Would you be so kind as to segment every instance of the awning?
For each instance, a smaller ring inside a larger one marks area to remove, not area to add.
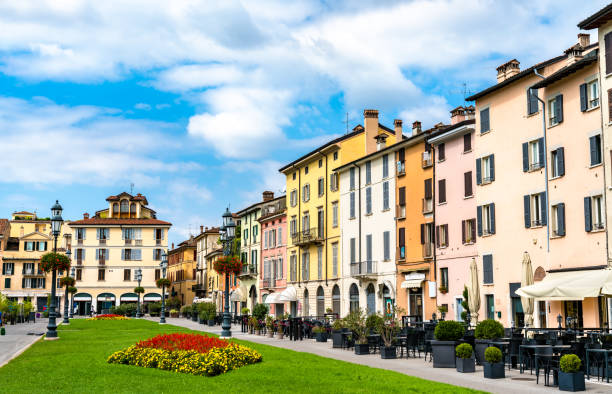
[[[138,295],[135,293],[125,293],[120,296],[120,301],[138,301]]]
[[[207,297],[205,298],[201,298],[195,297],[193,301],[194,304],[198,303],[209,302],[213,302],[212,298]]]
[[[109,301],[113,301],[115,300],[115,296],[111,293],[102,293],[97,296],[98,301],[99,300]]]
[[[529,286],[522,287],[516,291],[517,295],[538,300],[564,301],[565,300],[582,300],[586,297],[597,297],[602,294],[607,295],[612,295],[612,269],[602,269],[582,271],[549,272],[545,278],[539,282]]]
[[[405,275],[405,279],[406,280],[401,283],[401,288],[405,289],[412,288],[420,288],[422,284],[422,283],[425,279],[425,274],[421,273],[413,272],[412,273]]]
[[[237,288],[230,292],[230,301],[237,302],[243,301],[244,297],[243,293],[241,289],[242,288]]]
[[[277,303],[292,302],[298,301],[296,288],[292,286],[289,286],[279,294],[277,301]]]
[[[280,304],[285,302],[281,300],[279,300],[280,296],[280,294],[278,293],[270,293],[272,294],[268,294],[264,302],[264,303],[269,304]]]
[[[88,293],[78,293],[74,295],[74,301],[92,301],[92,296]]]
[[[157,293],[147,293],[149,294],[145,294],[143,298],[143,301],[153,301],[151,302],[157,301],[161,301],[161,295]]]

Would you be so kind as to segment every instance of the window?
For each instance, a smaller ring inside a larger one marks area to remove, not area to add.
[[[332,227],[334,227],[334,228],[338,227],[338,203],[339,202],[336,201],[332,202]]]
[[[371,161],[366,161],[365,166],[366,177],[365,181],[366,185],[372,184],[371,183]]]
[[[390,231],[387,231],[383,232],[383,260],[386,261],[390,261]]]
[[[405,228],[401,227],[398,230],[398,238],[399,258],[401,259],[405,259]]]
[[[388,154],[386,154],[382,156],[382,175],[383,179],[389,177],[389,168],[388,163],[389,161]]]
[[[302,186],[302,198],[303,202],[305,202],[309,201],[310,197],[310,193],[309,184],[306,184]]]
[[[324,185],[324,177],[323,179],[322,177],[318,179],[318,195],[319,197],[323,196],[325,190]]]
[[[529,116],[538,112],[538,90],[529,88],[528,90],[527,88],[527,112]]]
[[[440,143],[438,147],[438,161],[441,162],[445,160],[445,145],[444,143]]]
[[[448,224],[444,224],[436,227],[436,239],[437,247],[439,248],[443,248],[448,247]]]
[[[439,182],[438,187],[438,203],[441,204],[446,203],[446,179],[442,179],[437,182]]]
[[[366,197],[366,205],[365,209],[366,211],[366,215],[368,215],[372,214],[372,192],[371,194],[372,189],[371,187],[367,187],[365,191]]]
[[[283,257],[279,255],[276,261],[277,266],[276,267],[276,279],[283,279]]]
[[[564,166],[564,148],[562,147],[551,152],[551,172],[552,178],[555,178],[563,176],[565,171]]]
[[[370,234],[366,234],[365,242],[366,244],[366,261],[368,262],[372,262],[373,258],[372,257],[372,235]],[[372,272],[372,266],[371,264],[367,264],[368,268],[367,267],[367,272],[370,273]]]
[[[334,161],[338,159],[338,153],[337,151],[333,153],[333,159]]]
[[[398,218],[405,218],[405,211],[406,209],[405,204],[406,200],[405,195],[405,187],[400,187],[398,190],[398,207],[397,211],[398,211],[396,214]]]
[[[471,137],[471,133],[468,133],[463,136],[464,147],[463,150],[464,153],[470,152],[472,150]]]
[[[535,140],[522,144],[523,162],[523,171],[525,172],[538,170],[544,166],[544,144],[543,137],[539,139]]]
[[[31,241],[26,241],[24,245],[24,250],[27,251],[34,251],[35,247],[35,242]]]
[[[433,200],[432,179],[430,178],[424,180],[424,195],[422,211],[424,213],[429,213],[433,211]]]
[[[476,219],[462,220],[462,244],[471,244],[476,242]]]
[[[546,201],[546,195],[544,192],[524,196],[524,206],[525,226],[526,228],[543,226],[547,224],[546,215],[547,204]]]
[[[292,238],[297,232],[297,215],[296,217],[295,215],[291,217],[290,224],[290,232]]]
[[[292,175],[292,179],[295,180],[296,178],[296,173],[295,171]]]
[[[309,167],[307,166],[305,166],[305,174],[308,174],[309,170]]]
[[[486,108],[480,111],[480,130],[481,134],[490,131],[490,129],[489,108]]]
[[[590,152],[590,165],[593,166],[598,165],[602,163],[601,137],[601,135],[596,135],[589,138]]]
[[[82,270],[81,268],[77,268],[76,271],[76,280],[78,281],[82,280]]]
[[[420,228],[421,232],[421,243],[423,246],[423,257],[433,257],[434,227],[433,223],[424,223],[426,224],[421,224]]]
[[[479,236],[486,235],[495,234],[495,208],[493,203],[485,205],[479,206],[478,205],[477,210],[478,234]]]
[[[98,281],[104,281],[105,279],[105,269],[99,269],[98,272]]]
[[[46,251],[47,249],[47,242],[37,242],[37,251]]]
[[[549,117],[549,127],[559,124],[563,121],[563,95],[557,95],[556,97],[548,101],[549,113],[548,111]]]
[[[241,237],[245,240],[248,240],[248,235],[249,231],[248,229],[244,229],[243,232],[243,237]]]
[[[389,181],[385,181],[382,185],[383,189],[383,211],[389,210],[390,209],[389,192]]]
[[[5,275],[9,276],[14,274],[14,263],[7,263],[5,262],[3,263],[2,274]]]
[[[490,183],[495,180],[494,161],[494,155],[490,155],[484,157],[480,159],[476,159],[476,171],[477,185],[482,185]]]
[[[23,266],[22,270],[22,274],[31,275],[35,274],[35,267],[34,263],[24,263]]]
[[[109,229],[107,228],[98,228],[97,231],[97,239],[100,240],[108,240],[109,238]]]
[[[583,112],[595,108],[599,106],[599,88],[597,79],[580,85],[580,95],[581,111]]]
[[[4,285],[4,286],[6,289],[10,289],[11,285],[11,278],[5,278]]]
[[[448,268],[440,268],[440,287],[446,289],[447,292],[448,290],[449,283],[448,274]]]
[[[404,175],[405,173],[405,150],[404,148],[400,148],[397,153],[397,157],[396,170],[398,176]]]
[[[330,174],[330,191],[337,191],[338,189],[338,174],[336,173],[332,173],[334,174]]]
[[[109,250],[107,249],[96,249],[96,260],[103,264],[105,262],[104,261],[108,260],[109,256]],[[160,250],[161,252],[161,248],[156,250]]]
[[[161,278],[160,269],[155,269],[155,280],[157,280]]]
[[[558,237],[565,236],[565,210],[564,203],[560,203],[552,206],[552,219],[553,235]]]
[[[350,263],[353,264],[356,262],[356,240],[355,238],[351,238],[350,241]]]
[[[492,255],[488,254],[490,255],[483,255],[483,283],[486,284],[493,284],[493,262]]]
[[[318,163],[318,167],[321,168],[322,168],[323,164],[323,160],[321,159],[319,159]]]
[[[297,256],[296,254],[292,254],[290,257],[290,280],[292,281],[296,281],[297,279]]]
[[[131,281],[131,269],[124,269],[124,281]]]
[[[473,196],[472,177],[472,172],[470,171],[465,173],[464,174],[464,197],[469,197]]]
[[[585,196],[584,203],[585,227],[585,231],[589,232],[604,229],[605,227],[603,208],[603,204],[602,195],[596,195],[598,196],[586,197]]]
[[[256,272],[257,262],[258,258],[257,260],[258,255],[257,254],[257,250],[252,250],[251,253],[251,270],[252,268],[253,272]]]
[[[355,192],[351,192],[349,197],[350,199],[350,206],[349,219],[354,219],[355,217]]]
[[[252,226],[252,231],[253,241],[256,242],[258,234],[258,227],[259,226],[256,225]]]
[[[115,214],[119,213],[119,205],[117,203],[113,203],[113,213]]]
[[[296,191],[295,189],[291,191],[290,196],[290,203],[291,207],[295,207],[296,206],[298,201],[297,200],[297,189]]]
[[[321,280],[323,275],[323,246],[318,246],[317,251],[317,267],[318,279]]]
[[[309,275],[310,259],[310,255],[308,251],[306,251],[302,253],[302,280],[306,281],[310,280]]]
[[[76,235],[77,240],[85,240],[86,238],[86,229],[84,228],[77,228]]]
[[[350,182],[350,190],[355,190],[355,167],[351,167],[349,170]]]
[[[309,214],[309,212],[305,212],[303,215],[302,220],[302,231],[306,232],[307,231],[310,229]]]
[[[494,320],[495,318],[494,295],[490,294],[486,294],[488,295],[485,295],[486,301],[486,315],[487,319],[489,319]]]
[[[332,273],[333,277],[337,277],[338,275],[338,244],[339,243],[336,242],[332,243]]]

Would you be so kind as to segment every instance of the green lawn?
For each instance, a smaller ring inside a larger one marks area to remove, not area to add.
[[[65,392],[85,393],[94,392],[247,392],[306,392],[310,393],[327,392],[472,392],[461,388],[408,376],[395,372],[358,365],[312,355],[244,341],[237,341],[261,352],[264,361],[215,377],[203,377],[132,366],[106,364],[106,359],[113,352],[160,333],[191,332],[185,328],[140,320],[118,321],[88,321],[74,319],[69,326],[59,326],[59,341],[39,341],[19,357],[0,369],[0,393]]]

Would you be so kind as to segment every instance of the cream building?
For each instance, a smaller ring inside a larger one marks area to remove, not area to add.
[[[160,265],[162,253],[167,250],[167,239],[171,223],[157,219],[155,211],[147,207],[148,203],[146,197],[139,194],[133,196],[125,192],[115,196],[107,197],[108,207],[96,212],[92,218],[86,213],[82,219],[69,223],[72,233],[73,265],[76,269],[76,286],[79,291],[74,297],[78,310],[77,314],[87,314],[91,309],[101,314],[114,305],[138,301],[133,289],[138,285],[135,279],[136,269],[142,269],[142,279],[141,286],[145,288],[143,302],[161,301],[161,294],[155,283],[160,276]]]
[[[221,244],[218,242],[219,236],[219,227],[209,227],[200,226],[200,233],[194,239],[196,243],[196,283],[193,288],[195,297],[200,298],[212,298],[212,288],[208,284],[209,278],[215,275],[209,269],[214,252],[219,252],[222,248]]]

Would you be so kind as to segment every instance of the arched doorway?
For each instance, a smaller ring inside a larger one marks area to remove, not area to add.
[[[366,292],[367,315],[375,314],[376,312],[375,290],[374,286],[371,282],[367,287]]]
[[[98,314],[103,313],[110,313],[110,308],[114,306],[115,304],[115,298],[114,294],[110,293],[101,293],[101,294],[97,296],[97,312]]]
[[[251,302],[251,306],[250,310],[253,311],[254,308],[257,303],[257,291],[255,286],[253,285],[252,285],[249,292],[249,297]]]
[[[323,317],[325,312],[325,306],[324,291],[322,286],[319,286],[317,290],[317,317]]]
[[[350,287],[349,292],[349,300],[350,302],[349,307],[350,307],[349,311],[352,312],[359,311],[359,291],[357,285],[353,283]]]
[[[88,293],[76,293],[73,297],[73,304],[72,308],[74,309],[74,314],[81,315],[90,315],[91,313],[92,296]]]
[[[337,314],[337,316],[340,316],[340,310],[341,306],[340,301],[341,297],[340,296],[340,289],[338,285],[334,285],[333,289],[332,290],[332,309],[333,313]]]
[[[310,312],[309,311],[309,294],[308,289],[306,289],[304,290],[303,301],[303,308],[302,315],[305,316],[309,316]]]
[[[133,303],[137,303],[138,301],[138,295],[135,293],[125,293],[120,296],[120,304]]]

